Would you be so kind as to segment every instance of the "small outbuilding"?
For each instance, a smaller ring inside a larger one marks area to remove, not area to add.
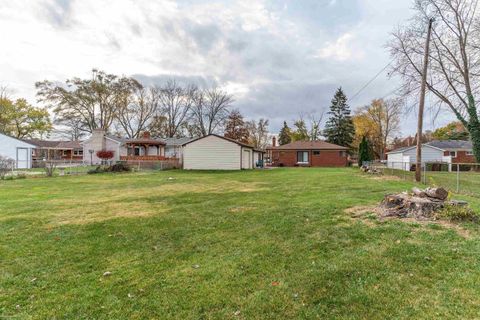
[[[394,150],[387,153],[387,167],[393,169],[409,171],[411,170],[416,162],[416,146],[411,146]],[[440,163],[451,164],[452,160],[450,156],[445,156],[445,152],[444,150],[429,144],[423,144],[421,152],[422,152],[422,164],[427,163]]]
[[[187,170],[232,170],[251,169],[255,168],[257,164],[264,156],[264,152],[246,144],[227,138],[215,134],[211,134],[206,136],[189,141],[183,145],[183,168]]]
[[[0,133],[0,156],[11,159],[14,161],[15,168],[20,169],[28,169],[32,167],[32,150],[37,147],[34,145],[6,135]]]

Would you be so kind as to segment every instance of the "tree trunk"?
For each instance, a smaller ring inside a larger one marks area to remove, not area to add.
[[[475,157],[477,163],[480,163],[480,123],[477,121],[469,121],[468,130],[469,131],[473,147],[473,153]]]
[[[441,200],[446,200],[448,197],[448,191],[443,188],[426,188],[424,192],[428,197]]]

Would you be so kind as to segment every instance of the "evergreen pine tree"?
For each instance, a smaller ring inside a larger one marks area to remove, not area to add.
[[[364,162],[367,162],[372,160],[372,152],[369,142],[365,136],[364,135],[360,144],[359,143],[358,160],[358,166],[362,166]]]
[[[355,130],[352,119],[350,114],[351,112],[347,102],[347,98],[340,87],[332,98],[330,110],[328,113],[330,117],[326,124],[324,132],[328,142],[342,146],[350,147],[354,139]]]
[[[284,123],[284,124],[279,134],[278,139],[279,145],[284,145],[290,143],[292,139],[291,138],[292,133],[285,120]]]

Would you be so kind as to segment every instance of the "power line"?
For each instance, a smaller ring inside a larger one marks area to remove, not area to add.
[[[354,94],[350,100],[350,102],[354,100],[356,98],[374,81],[393,63],[393,60],[392,60],[385,66],[371,79],[356,93]]]

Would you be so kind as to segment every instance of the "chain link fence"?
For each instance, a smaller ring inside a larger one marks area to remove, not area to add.
[[[453,163],[429,162],[422,164],[422,183],[428,186],[441,186],[453,192],[480,197],[480,164],[476,163]],[[390,176],[395,176],[406,181],[415,181],[415,163],[401,162],[374,162],[366,164],[372,169],[371,172]]]
[[[42,177],[47,175],[47,171],[46,168],[53,167],[53,176],[80,175],[84,175],[96,169],[100,166],[105,168],[115,164],[113,161],[105,163],[104,165],[91,165],[90,163],[81,161],[56,160],[52,161],[35,161],[31,162],[32,168],[27,168],[27,164],[25,164],[25,168],[13,165],[6,170],[4,175],[8,178]],[[122,161],[123,163],[127,163],[133,172],[141,172],[163,170],[177,169],[181,168],[181,164],[178,159],[168,159],[170,160],[150,161],[142,160],[126,161]]]

